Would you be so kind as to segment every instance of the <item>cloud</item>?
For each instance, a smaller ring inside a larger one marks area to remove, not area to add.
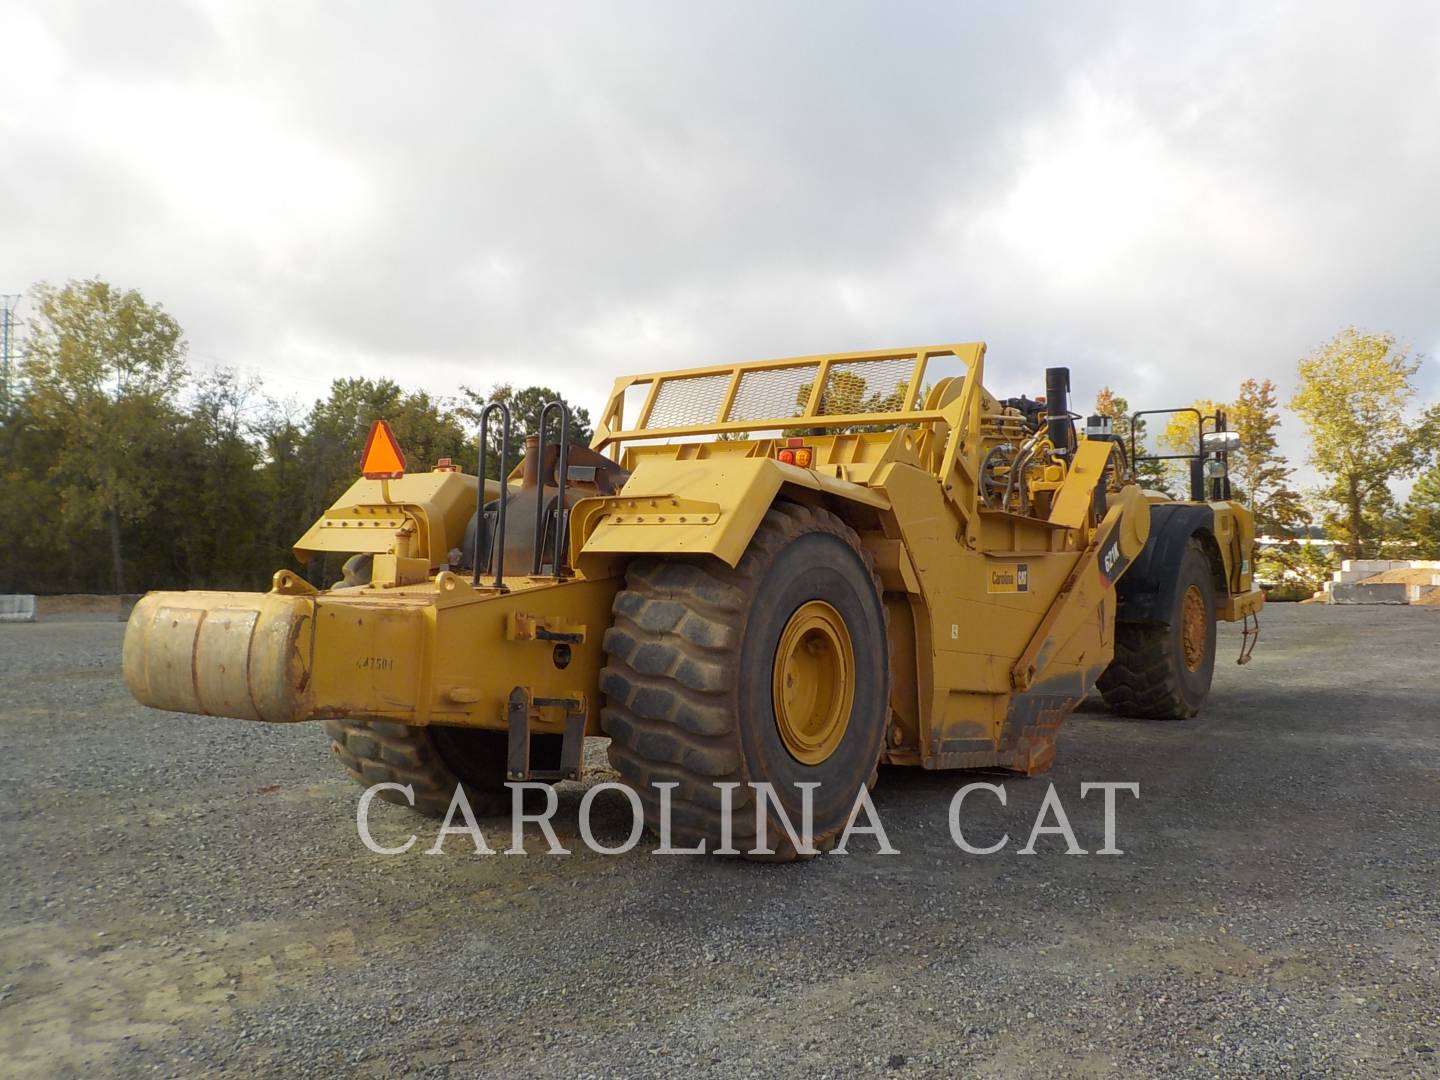
[[[1440,346],[1440,223],[1437,219],[1440,10],[1428,5],[1001,6],[936,4],[347,6],[314,3],[69,5],[37,2],[6,11],[7,63],[1,70],[0,288],[97,273],[164,302],[185,324],[198,359],[260,371],[272,392],[314,397],[338,374],[391,375],[442,394],[462,384],[544,381],[593,406],[621,371],[923,341],[988,339],[994,389],[1038,390],[1045,365],[1069,362],[1082,396],[1106,384],[1149,406],[1227,395],[1249,374],[1289,383],[1298,357],[1348,323],[1392,331],[1430,355]],[[1422,373],[1427,396],[1440,398],[1440,368]],[[1304,454],[1292,421],[1285,447]]]

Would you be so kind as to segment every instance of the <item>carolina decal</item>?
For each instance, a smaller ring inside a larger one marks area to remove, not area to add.
[[[989,571],[988,592],[994,594],[1028,593],[1028,563],[1017,563],[991,567]]]

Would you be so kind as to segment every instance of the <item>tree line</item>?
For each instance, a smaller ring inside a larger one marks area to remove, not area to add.
[[[1297,362],[1297,390],[1287,404],[1305,425],[1310,444],[1308,462],[1322,478],[1319,486],[1302,492],[1293,481],[1295,470],[1279,450],[1278,431],[1282,423],[1278,388],[1272,380],[1244,379],[1232,401],[1197,400],[1190,406],[1204,418],[1224,414],[1228,430],[1239,433],[1240,449],[1229,454],[1233,496],[1252,508],[1258,535],[1281,541],[1261,551],[1258,571],[1269,580],[1287,578],[1313,588],[1328,576],[1334,560],[1326,550],[1303,542],[1324,537],[1346,558],[1440,559],[1440,404],[1420,409],[1414,380],[1421,363],[1389,333],[1365,333],[1350,326]],[[1134,421],[1136,445],[1150,455],[1193,451],[1197,441],[1196,416],[1187,412],[1172,414],[1153,438],[1140,417]],[[1135,467],[1144,485],[1187,498],[1188,473],[1164,460],[1146,456]],[[1129,439],[1132,415],[1129,403],[1106,387],[1097,396],[1096,413],[1112,417],[1117,431]],[[1392,484],[1415,477],[1408,499],[1397,502]]]
[[[366,432],[377,417],[388,419],[414,470],[448,457],[472,468],[479,411],[491,400],[507,400],[516,424],[512,460],[555,392],[544,386],[469,388],[443,398],[384,379],[340,378],[306,410],[268,397],[259,382],[227,369],[198,372],[189,364],[184,333],[172,315],[140,294],[93,278],[33,289],[17,385],[0,425],[0,592],[134,592],[158,588],[263,589],[276,568],[297,566],[289,549],[297,537],[354,481]],[[1328,555],[1298,541],[1324,534],[1347,555],[1440,558],[1440,405],[1418,410],[1414,378],[1421,363],[1388,334],[1367,334],[1350,327],[1298,362],[1298,388],[1288,405],[1307,427],[1320,487],[1301,492],[1278,445],[1279,393],[1272,380],[1246,379],[1231,402],[1198,401],[1194,407],[1207,416],[1222,408],[1242,447],[1230,457],[1235,496],[1254,508],[1259,533],[1289,541],[1266,552],[1268,576],[1318,581],[1329,571]],[[1179,452],[1194,445],[1194,419],[1174,418],[1151,433],[1138,421],[1136,442],[1154,452]],[[1136,465],[1142,484],[1185,497],[1187,485],[1170,463],[1145,459]],[[1128,437],[1131,404],[1108,387],[1099,392],[1094,409]],[[570,441],[588,443],[592,425],[586,409],[570,408]],[[1396,502],[1392,482],[1416,477],[1409,499]],[[318,585],[337,568],[322,564],[309,570]],[[498,468],[498,445],[492,438],[490,474]]]
[[[290,546],[355,479],[366,434],[376,418],[387,418],[413,469],[429,468],[446,456],[473,471],[479,410],[491,399],[508,400],[514,419],[512,461],[555,392],[543,386],[462,388],[451,398],[405,389],[390,379],[335,379],[326,396],[305,409],[267,397],[259,381],[226,369],[199,372],[189,363],[184,333],[172,315],[140,294],[94,279],[33,289],[16,388],[0,426],[0,592],[135,592],[163,588],[264,589],[276,568],[298,568]],[[592,425],[586,409],[570,409],[570,442],[589,443]],[[335,566],[311,566],[317,585],[339,576]],[[498,467],[498,443],[490,455],[492,477]]]

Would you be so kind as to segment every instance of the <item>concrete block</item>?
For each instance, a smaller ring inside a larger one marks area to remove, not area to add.
[[[37,618],[37,599],[35,595],[27,594],[5,594],[0,596],[0,621],[9,622],[34,622]]]
[[[1341,569],[1332,572],[1333,582],[1348,584],[1366,580],[1380,574],[1398,570],[1440,570],[1440,561],[1430,560],[1343,560]]]
[[[1367,576],[1377,574],[1391,569],[1406,568],[1410,566],[1408,562],[1397,560],[1365,559],[1356,560],[1344,559],[1341,565],[1342,572],[1354,572],[1366,574]]]
[[[1346,569],[1333,572],[1333,581],[1337,583],[1350,584],[1364,580],[1382,571],[1373,571],[1365,569],[1359,570]]]
[[[1429,594],[1435,592],[1440,585],[1434,584],[1429,585],[1417,584],[1408,585],[1408,600],[1412,603]]]
[[[1376,604],[1388,604],[1403,605],[1409,603],[1409,586],[1402,583],[1392,583],[1370,584],[1364,583],[1346,584],[1336,583],[1329,592],[1329,603],[1349,605]]]

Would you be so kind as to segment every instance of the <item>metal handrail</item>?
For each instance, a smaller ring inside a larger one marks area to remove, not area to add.
[[[484,521],[487,451],[490,414],[498,409],[503,417],[499,458],[500,493],[495,537],[491,538],[490,551],[486,554],[495,553],[495,542],[498,537],[499,546],[495,558],[496,563],[494,587],[504,592],[503,575],[505,546],[508,464],[508,451],[512,429],[511,414],[507,403],[493,400],[482,409],[479,420],[479,440],[477,470],[476,527],[472,550],[472,586],[479,586],[481,577],[480,546],[480,532]]]
[[[969,342],[843,353],[831,353],[625,375],[617,379],[591,439],[590,450],[602,451],[633,441],[724,435],[742,435],[774,429],[799,428],[841,428],[861,426],[926,426],[948,421],[946,411],[918,409],[924,376],[933,362],[953,356],[971,375],[980,367],[985,350],[984,342]],[[914,362],[901,410],[824,416],[817,412],[828,372],[833,365],[885,360],[910,360]],[[727,420],[741,378],[748,373],[814,366],[816,375],[806,407],[798,414],[742,420]],[[729,376],[729,388],[717,397],[714,419],[656,427],[651,425],[651,412],[662,383],[723,375]],[[637,421],[625,416],[626,393],[639,387],[647,390]]]
[[[556,530],[553,563],[554,576],[558,580],[563,578],[562,561],[566,527],[565,495],[568,449],[568,410],[563,401],[556,399],[546,404],[541,411],[538,422],[537,471],[544,468],[548,419],[552,409],[559,410],[559,439],[556,472],[557,493],[556,500]],[[543,561],[544,537],[544,475],[538,477],[538,489],[536,497],[535,529],[532,574],[539,576]]]
[[[1202,468],[1207,455],[1204,442],[1207,421],[1213,423],[1215,432],[1227,430],[1227,419],[1224,410],[1218,409],[1214,415],[1205,415],[1192,406],[1172,409],[1139,410],[1130,414],[1129,440],[1132,466],[1141,461],[1187,460],[1190,465],[1191,498],[1195,501],[1206,501],[1206,479]],[[1196,450],[1190,453],[1162,454],[1138,454],[1136,440],[1140,417],[1152,415],[1173,415],[1179,413],[1191,413],[1196,417],[1197,437]],[[1212,455],[1226,466],[1226,475],[1214,479],[1211,488],[1214,499],[1230,498],[1230,484],[1228,476],[1228,453],[1219,450]]]

